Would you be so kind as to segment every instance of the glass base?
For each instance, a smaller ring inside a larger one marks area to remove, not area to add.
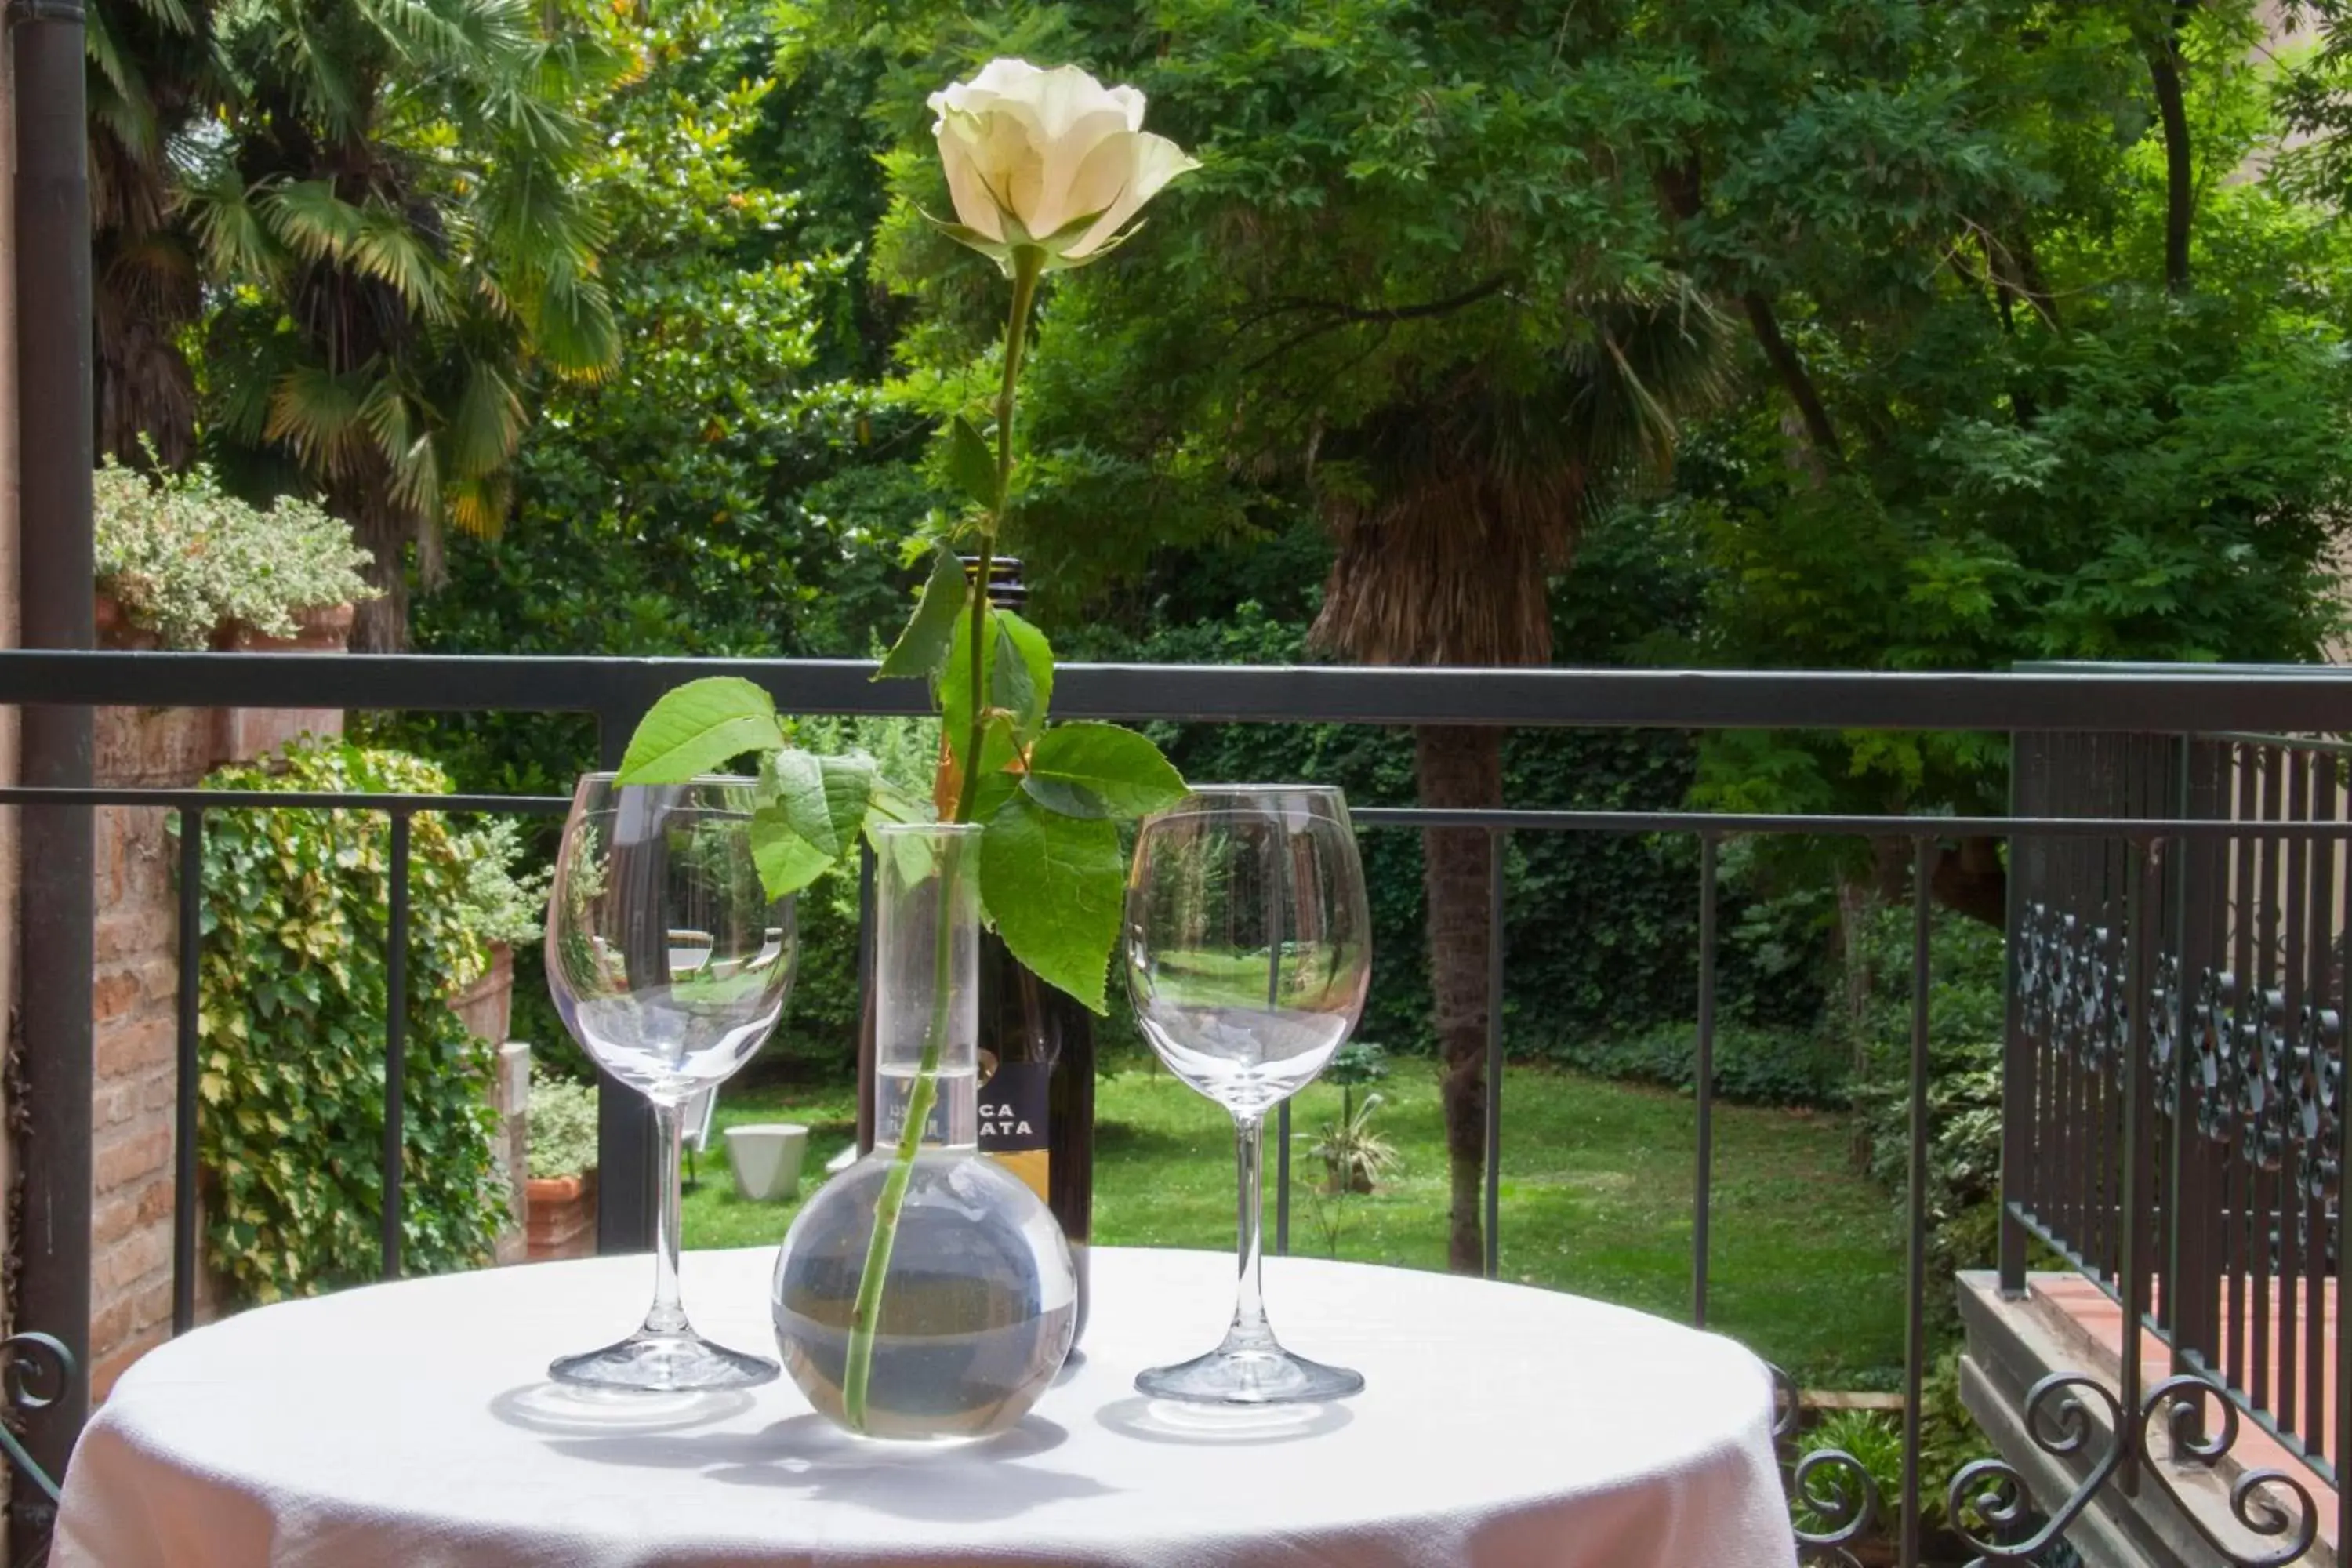
[[[549,1374],[556,1382],[582,1386],[667,1393],[746,1388],[769,1383],[781,1375],[778,1363],[717,1345],[688,1331],[664,1333],[643,1331],[604,1349],[560,1358],[550,1364]]]
[[[1186,1363],[1147,1370],[1136,1375],[1135,1387],[1151,1397],[1190,1402],[1252,1405],[1318,1402],[1352,1395],[1364,1389],[1364,1377],[1353,1370],[1323,1364],[1288,1352],[1277,1345],[1244,1349],[1228,1345]]]

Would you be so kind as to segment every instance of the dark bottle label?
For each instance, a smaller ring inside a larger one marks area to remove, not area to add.
[[[1036,1061],[999,1062],[980,1087],[978,1147],[998,1160],[1033,1189],[1041,1200],[1050,1201],[1049,1091],[1053,1070],[1051,1063]]]

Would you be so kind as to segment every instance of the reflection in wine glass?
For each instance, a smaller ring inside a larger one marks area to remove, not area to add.
[[[1284,785],[1206,787],[1142,826],[1130,874],[1125,920],[1126,970],[1139,1023],[1173,1074],[1233,1113],[1236,1125],[1240,1222],[1237,1305],[1224,1342],[1203,1357],[1140,1373],[1138,1390],[1160,1398],[1248,1405],[1321,1400],[1360,1391],[1360,1374],[1296,1356],[1279,1345],[1264,1312],[1260,1282],[1263,1116],[1321,1072],[1360,1019],[1370,979],[1369,913],[1360,859],[1343,797],[1333,788]]]

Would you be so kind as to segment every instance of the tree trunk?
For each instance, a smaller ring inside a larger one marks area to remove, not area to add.
[[[394,505],[371,493],[364,480],[330,490],[330,510],[352,523],[355,541],[373,556],[361,573],[380,596],[358,604],[350,645],[351,652],[380,654],[405,652],[408,613],[406,548],[414,531]]]
[[[1843,461],[1843,450],[1834,426],[1801,355],[1782,334],[1771,300],[1759,291],[1751,290],[1741,297],[1755,336],[1775,374],[1801,415],[1810,441],[1822,463],[1834,468]]]
[[[1491,858],[1488,834],[1475,829],[1430,829],[1424,833],[1424,869],[1433,1019],[1440,1054],[1441,1089],[1451,1177],[1448,1265],[1455,1272],[1475,1274],[1484,1270],[1482,1197],[1487,1085],[1486,1080]],[[1419,800],[1425,808],[1496,809],[1502,805],[1501,731],[1493,728],[1422,726],[1415,731]]]
[[[2172,9],[2168,28],[2147,45],[2151,81],[2164,132],[2167,169],[2165,278],[2167,289],[2177,295],[2188,293],[2191,284],[2190,248],[2194,190],[2194,172],[2182,75],[2181,35],[2195,0],[2179,0]]]

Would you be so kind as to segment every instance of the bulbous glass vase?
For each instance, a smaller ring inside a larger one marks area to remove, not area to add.
[[[977,1438],[1007,1429],[1024,1416],[1064,1363],[1076,1325],[1076,1280],[1066,1242],[1051,1212],[1028,1186],[995,1162],[972,1151],[926,1148],[912,1166],[882,1292],[863,1420],[851,1419],[844,1388],[860,1278],[869,1251],[877,1202],[893,1162],[890,1151],[878,1150],[826,1184],[796,1215],[779,1258],[772,1301],[783,1366],[816,1410],[835,1423],[871,1437],[929,1441]]]
[[[1076,1286],[1069,1247],[1049,1208],[1024,1182],[977,1151],[978,826],[910,824],[877,834],[875,1151],[821,1187],[793,1221],[777,1262],[771,1305],[784,1367],[819,1414],[867,1437],[938,1442],[985,1437],[1019,1423],[1061,1369],[1076,1330]]]

